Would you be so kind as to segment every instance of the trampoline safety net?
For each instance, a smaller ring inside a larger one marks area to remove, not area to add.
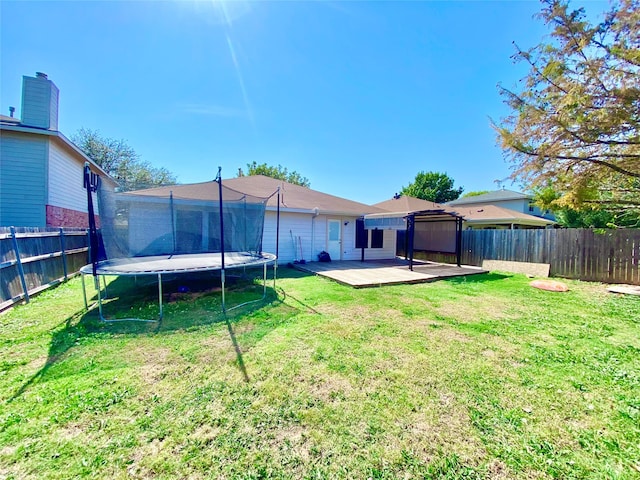
[[[123,193],[115,193],[106,189],[98,188],[99,234],[100,240],[98,256],[93,261],[113,260],[124,258],[205,253],[221,253],[224,249],[224,253],[243,252],[260,256],[262,249],[262,239],[267,198],[256,197],[230,189],[216,182],[211,182],[211,191],[199,199],[185,198],[174,194],[169,186]],[[220,190],[223,196],[220,203]],[[222,220],[220,213],[222,207]]]

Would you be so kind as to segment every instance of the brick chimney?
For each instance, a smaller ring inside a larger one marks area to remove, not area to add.
[[[22,107],[22,117],[21,121],[22,125],[52,130],[58,130],[58,105],[59,91],[55,84],[43,73],[37,72],[35,77],[23,76]]]

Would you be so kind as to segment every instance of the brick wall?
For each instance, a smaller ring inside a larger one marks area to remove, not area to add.
[[[87,213],[61,207],[48,205],[46,207],[46,227],[71,227],[88,228],[88,215]],[[96,223],[98,227],[100,225],[98,216],[96,216]]]

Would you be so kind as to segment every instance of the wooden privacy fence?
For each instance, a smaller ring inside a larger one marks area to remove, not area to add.
[[[501,260],[550,264],[550,275],[560,277],[608,283],[623,283],[640,285],[640,229],[605,230],[601,231],[590,229],[522,229],[520,230],[464,230],[462,237],[462,264],[480,266],[484,260]],[[442,262],[455,263],[455,255],[422,252],[415,257]],[[398,242],[398,254],[404,255],[402,242]]]
[[[21,300],[29,301],[29,296],[60,282],[77,273],[81,267],[87,263],[88,255],[88,239],[86,229],[58,228],[0,227],[0,311]]]

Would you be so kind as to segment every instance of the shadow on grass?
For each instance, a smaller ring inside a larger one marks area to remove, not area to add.
[[[80,311],[64,320],[54,328],[45,364],[32,376],[9,398],[10,402],[21,396],[28,388],[46,375],[47,371],[84,337],[103,336],[106,340],[111,335],[150,335],[179,330],[187,331],[211,324],[225,323],[236,354],[236,359],[240,372],[247,383],[250,379],[243,358],[242,350],[233,327],[235,321],[259,311],[267,305],[283,304],[274,288],[272,279],[267,281],[266,295],[263,301],[258,301],[224,313],[221,307],[220,283],[211,277],[191,275],[188,279],[180,278],[163,280],[164,319],[158,322],[144,322],[129,320],[104,322],[99,318],[97,306],[89,311]],[[107,285],[109,299],[103,303],[104,312],[117,317],[136,317],[153,318],[159,315],[157,281],[134,279],[130,277],[119,277]],[[227,276],[227,289],[226,304],[231,306],[262,298],[263,287],[250,280],[236,276]],[[279,278],[297,278],[301,272],[279,272]],[[275,329],[275,324],[264,323],[268,328]],[[98,300],[95,295],[90,301]],[[293,312],[298,309],[289,307]]]
[[[462,284],[485,283],[491,281],[502,280],[506,278],[510,278],[510,275],[501,274],[501,273],[490,272],[488,273],[484,273],[472,275],[463,276],[446,278],[441,280],[448,283],[457,284]]]
[[[291,264],[281,270],[278,270],[279,278],[282,279],[294,279],[307,277],[312,276],[317,276],[317,274],[307,271],[299,270]],[[318,311],[306,303],[282,289],[278,290],[282,296],[282,303],[288,298],[293,300],[311,313],[321,315]]]

